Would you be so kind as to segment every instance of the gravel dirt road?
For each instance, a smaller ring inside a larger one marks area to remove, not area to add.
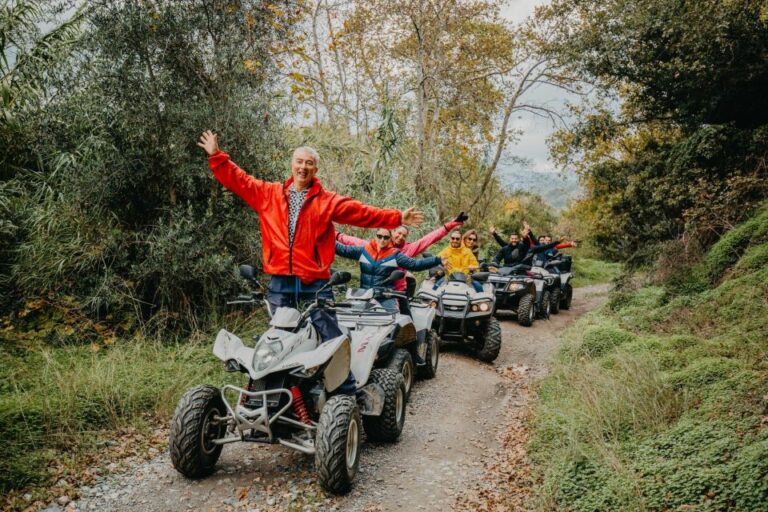
[[[485,510],[502,503],[502,509],[524,509],[525,484],[520,484],[519,497],[499,492],[499,481],[524,483],[524,424],[521,419],[527,410],[529,385],[544,375],[560,343],[560,333],[569,323],[606,300],[608,285],[598,285],[576,289],[573,308],[529,328],[520,327],[512,318],[502,318],[503,341],[500,355],[493,365],[480,363],[452,346],[444,347],[437,376],[434,380],[417,382],[411,396],[404,432],[399,442],[393,445],[365,444],[356,483],[351,493],[343,497],[327,496],[315,483],[311,458],[278,446],[227,444],[214,475],[199,481],[187,481],[174,471],[166,454],[121,473],[104,477],[91,486],[79,489],[79,498],[66,504],[52,503],[47,511],[161,511],[210,510],[265,511],[269,510],[406,511]]]

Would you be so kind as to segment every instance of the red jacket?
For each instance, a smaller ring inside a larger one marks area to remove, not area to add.
[[[273,275],[291,275],[299,277],[303,283],[307,284],[318,279],[328,279],[330,275],[329,268],[335,257],[335,235],[334,222],[368,228],[379,227],[393,229],[401,224],[401,214],[399,210],[374,208],[345,196],[323,189],[319,181],[315,178],[307,194],[297,222],[293,246],[289,245],[288,220],[289,186],[294,182],[292,177],[283,183],[261,181],[247,174],[229,159],[229,155],[220,151],[209,157],[209,167],[218,181],[245,201],[258,213],[262,236],[263,268],[266,273]]]

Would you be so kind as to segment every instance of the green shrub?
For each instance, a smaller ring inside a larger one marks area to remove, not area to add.
[[[732,360],[721,358],[702,358],[693,362],[685,368],[669,375],[669,381],[675,388],[682,389],[696,390],[703,387],[729,378],[739,371],[741,365],[737,362]]]
[[[744,440],[738,430],[738,425],[727,422],[686,418],[667,431],[660,433],[641,443],[632,456],[636,470],[643,477],[640,481],[643,505],[652,510],[670,510],[685,506],[697,506],[710,510],[767,510],[768,484],[765,477],[768,466],[766,438],[760,439],[750,435]]]
[[[594,358],[600,357],[619,345],[631,342],[635,338],[633,334],[622,329],[609,326],[597,326],[588,328],[584,332],[582,344],[579,348],[579,354]]]

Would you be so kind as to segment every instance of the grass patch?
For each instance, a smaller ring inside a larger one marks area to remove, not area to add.
[[[628,287],[615,293],[607,305],[577,321],[565,334],[565,344],[552,374],[541,383],[532,426],[530,451],[534,469],[541,480],[535,504],[538,509],[586,511],[607,510],[768,510],[768,426],[765,421],[768,372],[768,272],[766,268],[768,209],[727,236],[708,253],[685,285]]]
[[[158,424],[166,425],[180,397],[188,388],[201,383],[221,384],[225,382],[239,383],[243,376],[226,373],[212,353],[213,333],[199,333],[188,340],[168,342],[139,338],[119,340],[111,346],[71,345],[57,347],[41,344],[4,343],[0,351],[0,429],[6,448],[0,462],[0,492],[15,494],[42,489],[63,475],[80,469],[104,443],[126,429],[148,429]],[[238,333],[255,331],[264,326],[264,319],[259,315],[233,329]]]
[[[622,265],[619,263],[613,263],[600,260],[579,257],[578,255],[574,255],[573,262],[573,270],[575,277],[573,282],[575,287],[579,287],[611,282],[619,276],[622,270]]]

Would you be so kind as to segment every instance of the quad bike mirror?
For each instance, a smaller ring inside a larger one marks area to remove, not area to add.
[[[261,286],[257,279],[256,270],[250,265],[239,265],[239,272],[241,277],[260,287]]]
[[[399,280],[405,278],[406,274],[404,271],[400,270],[394,270],[390,275],[385,282],[386,283],[394,283],[394,282]]]
[[[428,271],[429,278],[439,277],[442,277],[445,273],[444,269],[438,268],[433,268]]]
[[[348,272],[341,271],[343,272],[334,272],[326,286],[335,286],[347,283],[351,280],[351,274]]]
[[[487,282],[488,279],[490,274],[489,272],[476,272],[478,273],[474,273],[471,277],[474,281],[481,282]]]

